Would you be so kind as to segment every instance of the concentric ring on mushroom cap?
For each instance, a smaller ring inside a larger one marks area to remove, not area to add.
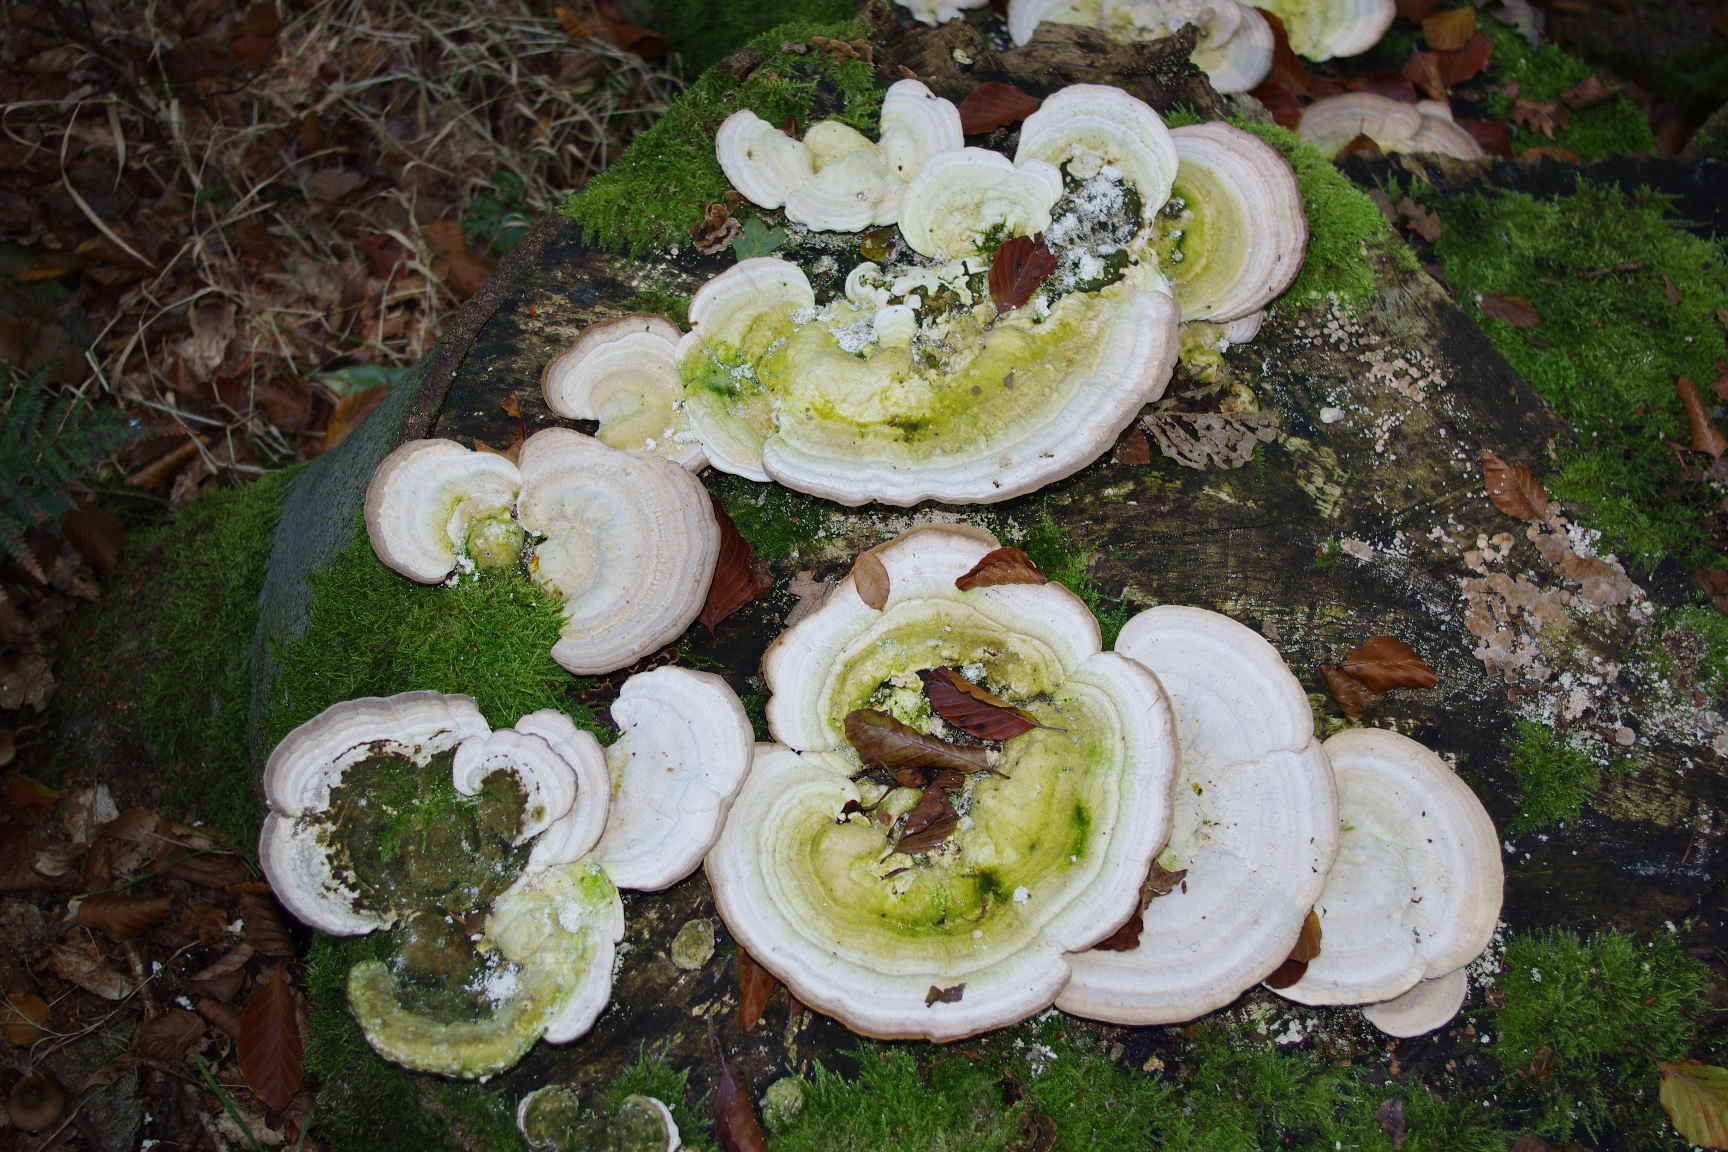
[[[553,709],[542,709],[518,719],[513,727],[519,733],[537,737],[547,743],[572,769],[576,783],[576,802],[535,840],[526,868],[530,871],[539,871],[552,866],[573,863],[589,852],[600,838],[608,820],[610,808],[610,781],[602,749],[593,734],[578,729],[567,715]]]
[[[552,410],[567,419],[597,420],[596,438],[611,447],[667,457],[696,472],[707,465],[700,442],[689,431],[678,404],[683,392],[674,354],[681,334],[676,325],[663,317],[637,314],[600,322],[584,328],[574,343],[548,363],[541,376],[542,395]]]
[[[851,580],[837,587],[824,605],[780,637],[764,659],[775,734],[817,747],[836,747],[839,721],[885,677],[942,665],[982,662],[985,682],[1056,727],[1034,730],[1003,744],[997,768],[1006,775],[976,782],[967,822],[943,849],[945,860],[881,878],[885,830],[869,819],[847,819],[840,810],[861,793],[849,777],[859,766],[850,751],[799,753],[779,745],[759,745],[750,774],[729,819],[706,864],[717,907],[734,936],[803,1000],[869,1036],[952,1039],[1005,1025],[1049,1005],[1068,978],[1068,955],[1106,936],[1137,907],[1140,883],[1167,830],[1175,765],[1174,721],[1156,677],[1131,659],[1099,651],[1097,625],[1077,598],[1057,584],[998,586],[961,591],[953,584],[996,544],[987,533],[937,526],[915,531],[874,551],[890,581],[882,611],[864,606]],[[959,1001],[927,1003],[929,989],[962,985]]]
[[[1277,15],[1284,22],[1292,49],[1298,55],[1314,61],[1358,55],[1375,46],[1385,34],[1396,15],[1395,0],[1262,0],[1257,6]]]
[[[1091,951],[1073,958],[1074,977],[1056,1002],[1064,1011],[1120,1024],[1181,1023],[1228,1004],[1271,972],[1288,956],[1323,884],[1338,844],[1338,811],[1330,767],[1314,736],[1308,697],[1275,650],[1255,632],[1228,617],[1193,607],[1159,606],[1140,613],[1123,628],[1115,649],[1154,671],[1170,697],[1179,735],[1180,756],[1171,839],[1158,860],[1171,871],[1187,869],[1185,884],[1146,905],[1139,945],[1128,951]]]
[[[907,189],[899,224],[908,246],[921,255],[947,260],[977,254],[981,240],[994,228],[1003,228],[1007,238],[1041,233],[1049,226],[1051,209],[1064,193],[1061,173],[1052,165],[1032,159],[1019,166],[1000,153],[983,148],[966,148],[932,157]]]
[[[508,516],[522,482],[518,468],[502,455],[475,452],[454,441],[438,439],[408,441],[388,454],[374,472],[365,497],[364,517],[372,547],[383,564],[420,583],[436,583],[446,578],[457,563],[457,549],[465,544],[469,524],[476,519]]]
[[[701,609],[712,577],[719,546],[719,531],[706,490],[690,472],[671,461],[612,449],[574,430],[550,427],[528,438],[519,454],[523,488],[516,515],[524,528],[545,539],[536,544],[531,566],[535,580],[564,600],[564,624],[551,656],[576,675],[610,672],[655,651],[685,631]]]
[[[1114,166],[1139,189],[1143,217],[1150,218],[1168,199],[1178,169],[1176,148],[1162,119],[1148,104],[1114,87],[1080,83],[1063,88],[1050,97],[1023,122],[1015,157],[1016,164],[1035,158],[1053,164],[1073,178],[1089,178],[1106,166]]]
[[[1184,221],[1183,260],[1166,267],[1183,320],[1229,321],[1258,311],[1287,288],[1301,269],[1308,233],[1300,192],[1291,166],[1274,148],[1247,132],[1219,121],[1180,128],[1172,131],[1180,161],[1174,193],[1184,198],[1191,216]]]
[[[1312,1005],[1365,1004],[1399,997],[1422,980],[1442,977],[1468,964],[1486,948],[1496,925],[1503,895],[1503,870],[1495,827],[1475,795],[1436,754],[1414,740],[1381,729],[1351,729],[1329,738],[1323,746],[1333,766],[1339,796],[1340,848],[1316,908],[1322,932],[1322,949],[1297,982],[1276,991],[1289,999]]]

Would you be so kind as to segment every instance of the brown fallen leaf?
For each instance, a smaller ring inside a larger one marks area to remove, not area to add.
[[[432,252],[432,268],[435,275],[460,299],[465,299],[477,292],[491,276],[492,270],[490,264],[470,252],[460,222],[454,219],[440,219],[421,226],[420,235]]]
[[[79,934],[79,938],[67,940],[53,947],[46,967],[51,973],[93,994],[108,1000],[122,1000],[134,991],[134,984],[126,977],[109,967],[100,945],[93,938]]]
[[[956,579],[955,586],[963,590],[1009,584],[1046,584],[1048,579],[1024,551],[1010,546],[1001,546],[986,554],[966,573]]]
[[[1677,379],[1676,389],[1685,410],[1689,422],[1692,448],[1720,458],[1728,447],[1728,442],[1712,420],[1701,398],[1697,384],[1688,377],[1682,376]]]
[[[60,793],[37,780],[20,773],[15,773],[7,777],[4,788],[4,796],[8,809],[15,812],[25,809],[52,805],[59,797]]]
[[[50,1006],[40,997],[30,993],[14,993],[7,996],[0,1008],[0,1026],[9,1042],[16,1047],[28,1047],[46,1034],[42,1026],[48,1019],[51,1012]]]
[[[710,255],[724,250],[732,245],[733,241],[743,230],[742,223],[730,215],[730,209],[723,203],[713,202],[705,205],[703,221],[691,230],[695,248],[701,254]]]
[[[1371,692],[1380,693],[1396,687],[1431,688],[1438,683],[1438,678],[1407,644],[1392,636],[1378,635],[1369,638],[1363,645],[1351,652],[1340,670],[1357,680]]]
[[[1396,205],[1396,210],[1409,224],[1412,231],[1431,243],[1438,241],[1442,233],[1442,222],[1437,213],[1424,208],[1406,195]]]
[[[726,1060],[717,1038],[711,1029],[709,1036],[711,1049],[717,1068],[716,1084],[711,1102],[712,1133],[719,1143],[722,1152],[768,1152],[767,1138],[755,1111],[751,1093]]]
[[[941,988],[935,985],[931,985],[926,995],[926,1006],[930,1007],[937,1003],[956,1003],[962,1001],[966,985],[965,982],[945,988]]]
[[[1122,434],[1115,445],[1112,458],[1115,464],[1136,467],[1149,465],[1151,457],[1151,446],[1144,431],[1136,424],[1131,424]]]
[[[1621,87],[1606,85],[1593,73],[1583,81],[1562,93],[1559,98],[1562,103],[1573,110],[1581,109],[1612,98],[1620,93]]]
[[[1414,51],[1401,68],[1401,75],[1429,99],[1442,100],[1447,99],[1447,86],[1444,80],[1438,53],[1431,51]]]
[[[187,438],[159,457],[128,475],[126,482],[127,486],[143,488],[155,488],[166,482],[179,470],[180,466],[193,456],[205,442],[204,437],[189,433]]]
[[[737,948],[738,999],[737,1018],[740,1031],[749,1032],[755,1027],[775,989],[780,987],[780,982],[771,972],[754,959],[743,946]]]
[[[272,968],[264,983],[252,993],[240,1018],[240,1035],[236,1044],[236,1058],[242,1073],[253,1092],[271,1108],[277,1110],[284,1108],[299,1089],[303,1078],[304,1039],[301,1033],[295,996],[282,964]]]
[[[1056,269],[1056,259],[1040,235],[1015,237],[1003,244],[996,252],[988,276],[988,286],[993,302],[1003,312],[1015,309],[1026,303],[1046,277]]]
[[[1466,6],[1435,13],[1424,17],[1421,22],[1424,39],[1430,48],[1440,51],[1455,51],[1463,47],[1476,32],[1476,13],[1474,8]]]
[[[1557,101],[1536,101],[1518,99],[1513,101],[1509,113],[1509,118],[1512,123],[1540,132],[1549,139],[1553,139],[1558,128],[1563,127],[1569,119],[1569,110]]]
[[[1478,306],[1485,315],[1517,328],[1528,328],[1540,324],[1541,318],[1530,301],[1525,297],[1497,292],[1482,293]]]
[[[1510,158],[1514,155],[1511,143],[1510,128],[1504,121],[1492,120],[1461,119],[1456,122],[1489,154]]]
[[[1396,16],[1401,19],[1413,22],[1419,23],[1439,4],[1440,0],[1396,0],[1395,7]]]
[[[172,902],[170,897],[147,898],[115,893],[98,893],[82,899],[72,922],[98,930],[117,942],[133,939],[164,919],[171,909]]]
[[[953,807],[950,790],[933,786],[927,788],[916,805],[902,817],[901,832],[894,846],[894,851],[913,855],[930,850],[944,842],[957,826],[959,817]]]
[[[989,771],[988,751],[981,747],[959,745],[916,731],[885,712],[867,709],[856,709],[846,715],[843,726],[848,741],[866,765],[881,768],[918,768],[949,769],[965,773]]]
[[[1339,151],[1339,155],[1347,155],[1359,153],[1378,154],[1382,151],[1377,141],[1365,134],[1359,134],[1350,139]]]
[[[710,495],[714,514],[720,530],[720,546],[713,577],[706,600],[698,618],[712,635],[719,624],[740,609],[773,588],[773,578],[768,561],[754,556],[751,545],[741,534],[719,500]]]
[[[855,561],[851,575],[855,589],[865,604],[878,611],[884,609],[891,590],[890,578],[881,560],[872,550],[860,554]]]
[[[231,1038],[237,1040],[241,1032],[240,1016],[225,1004],[205,996],[196,1002],[196,1009],[199,1014]]]
[[[325,430],[322,450],[328,452],[338,446],[388,395],[388,385],[380,384],[341,397],[334,405]]]
[[[1108,951],[1131,951],[1137,947],[1144,928],[1143,908],[1138,908],[1130,918],[1113,933],[1093,946],[1093,950]]]
[[[1582,162],[1577,154],[1566,148],[1549,145],[1543,145],[1524,149],[1516,154],[1519,160],[1538,160],[1546,158],[1565,164],[1578,164]]]
[[[238,903],[239,916],[244,922],[244,937],[258,955],[270,957],[291,957],[295,955],[293,943],[272,897],[249,893],[240,896]]]
[[[1394,1097],[1385,1100],[1376,1111],[1375,1116],[1383,1134],[1395,1152],[1403,1148],[1407,1138],[1407,1123],[1402,1098]]]
[[[1041,725],[1030,713],[1011,705],[983,688],[968,681],[952,668],[941,667],[919,672],[926,695],[938,716],[967,734],[984,740],[1003,741],[1010,740]]]
[[[1320,954],[1322,939],[1320,922],[1316,912],[1310,911],[1299,933],[1298,938],[1288,958],[1263,981],[1268,988],[1279,989],[1289,987],[1301,978],[1310,962]]]
[[[1547,512],[1549,499],[1545,489],[1529,470],[1522,465],[1504,460],[1489,450],[1482,450],[1480,464],[1485,491],[1490,501],[1501,511],[1520,520],[1540,520]]]
[[[1476,77],[1487,67],[1493,56],[1493,46],[1491,41],[1481,33],[1475,33],[1459,50],[1439,53],[1438,67],[1442,81],[1449,87],[1456,86]]]
[[[1328,691],[1347,719],[1354,723],[1361,723],[1364,718],[1370,695],[1363,684],[1337,667],[1321,665],[1319,670]]]
[[[1693,581],[1710,599],[1713,606],[1719,611],[1728,614],[1728,570],[1719,569],[1699,568],[1692,575]]]
[[[969,135],[985,132],[1024,120],[1041,105],[1041,100],[1009,83],[991,81],[978,85],[961,102],[958,109],[964,134]]]
[[[166,1012],[142,1021],[134,1034],[131,1047],[132,1054],[166,1064],[178,1064],[184,1057],[187,1050],[206,1033],[206,1022],[194,1012],[179,1008],[174,1008]]]
[[[1661,1078],[1659,1094],[1660,1103],[1683,1138],[1692,1145],[1712,1149],[1728,1149],[1728,1069],[1693,1060],[1657,1063]]]

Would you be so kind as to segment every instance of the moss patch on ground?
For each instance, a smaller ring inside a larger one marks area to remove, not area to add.
[[[1036,523],[1027,530],[1019,545],[1046,576],[1066,587],[1084,602],[1099,622],[1104,650],[1113,649],[1117,636],[1132,614],[1127,605],[1103,592],[1098,586],[1090,571],[1090,563],[1097,550],[1079,545],[1064,533],[1048,510],[1042,510]]]
[[[782,51],[782,43],[804,44],[817,35],[846,40],[862,34],[856,20],[833,23],[798,22],[781,25],[747,43],[739,58],[753,61],[748,69],[725,63],[710,68],[675,100],[662,118],[639,135],[619,159],[566,202],[562,209],[594,243],[638,255],[687,243],[705,204],[720,201],[730,186],[714,155],[714,135],[722,120],[739,108],[748,108],[773,125],[793,118],[802,132],[814,118],[834,118],[874,135],[882,94],[871,65],[857,60],[835,61],[821,51]]]
[[[849,20],[857,11],[857,0],[772,0],[766,3],[744,4],[722,4],[707,0],[659,0],[657,26],[666,30],[668,48],[682,57],[685,75],[698,74],[758,36],[781,24],[796,22],[831,23]]]
[[[74,632],[77,637],[67,656],[73,679],[105,683],[127,698],[162,782],[160,802],[178,813],[210,822],[242,853],[252,853],[261,819],[247,737],[253,633],[274,530],[292,469],[236,487],[214,488],[158,525],[133,534],[110,590]]]
[[[1559,733],[1547,725],[1527,720],[1518,720],[1510,751],[1510,766],[1520,793],[1519,810],[1506,829],[1513,834],[1522,834],[1576,821],[1595,787],[1599,773],[1597,766],[1586,753],[1572,745]]]
[[[1484,1022],[1494,1038],[1488,1049],[1507,1077],[1508,1094],[1528,1106],[1528,1127],[1562,1143],[1580,1134],[1589,1143],[1605,1132],[1617,1135],[1623,1146],[1651,1149],[1684,1145],[1673,1134],[1657,1104],[1657,1060],[1679,1060],[1693,1054],[1710,971],[1668,939],[1645,941],[1624,933],[1609,931],[1588,938],[1567,932],[1517,935],[1508,940],[1499,985],[1506,1004]]]
[[[1573,195],[1542,201],[1520,193],[1476,192],[1453,199],[1427,197],[1444,222],[1436,250],[1448,279],[1469,301],[1491,291],[1529,298],[1542,322],[1523,330],[1477,312],[1481,325],[1499,350],[1575,430],[1575,442],[1562,448],[1556,470],[1544,478],[1553,494],[1586,506],[1588,524],[1603,531],[1608,545],[1652,565],[1669,555],[1687,567],[1724,563],[1706,531],[1713,504],[1702,485],[1678,486],[1669,440],[1688,442],[1686,417],[1674,390],[1677,375],[1713,381],[1715,360],[1728,356],[1728,337],[1713,312],[1728,295],[1728,264],[1719,248],[1671,226],[1663,219],[1664,199],[1652,193],[1628,194],[1580,179]],[[1539,446],[1502,446],[1535,458]],[[1669,281],[1680,301],[1670,302]]]
[[[1591,67],[1547,41],[1534,49],[1515,30],[1495,19],[1479,18],[1478,27],[1494,46],[1490,72],[1495,82],[1488,85],[1487,113],[1493,119],[1508,120],[1514,151],[1543,146],[1562,147],[1587,162],[1618,154],[1653,154],[1657,145],[1645,112],[1624,95],[1575,111],[1552,138],[1531,127],[1510,124],[1513,99],[1504,88],[1509,82],[1518,84],[1517,98],[1524,101],[1550,102],[1595,74]]]

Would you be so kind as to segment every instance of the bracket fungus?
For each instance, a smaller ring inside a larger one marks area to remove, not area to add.
[[[1288,956],[1320,892],[1338,846],[1338,810],[1330,767],[1314,735],[1311,711],[1304,691],[1272,646],[1245,625],[1203,609],[1167,605],[1145,610],[1124,626],[1115,649],[1155,672],[1172,700],[1181,753],[1171,836],[1157,862],[1169,873],[1185,873],[1182,883],[1146,903],[1139,942],[1129,950],[1088,952],[1073,958],[1073,978],[1056,1002],[1064,1011],[1117,1023],[1141,1025],[1183,1022],[1225,1005],[1268,975]]]
[[[594,420],[600,425],[595,437],[610,447],[664,456],[696,472],[708,463],[700,443],[688,431],[678,405],[681,396],[674,354],[681,334],[674,323],[653,315],[630,315],[588,326],[571,346],[548,363],[541,380],[543,397],[551,410],[568,419]]]
[[[1158,679],[1132,659],[1100,650],[1098,625],[1079,598],[1053,582],[974,583],[966,577],[1001,549],[983,530],[945,525],[918,529],[873,550],[827,600],[775,640],[764,657],[769,727],[779,743],[760,745],[735,810],[706,861],[716,906],[734,937],[805,1002],[867,1035],[951,1040],[1011,1023],[1050,1005],[1068,979],[1072,954],[1099,942],[1138,907],[1140,883],[1167,834],[1176,761],[1174,721]],[[1000,742],[963,735],[920,681],[939,670],[976,705],[1018,718]],[[1033,569],[1016,578],[1043,581]]]
[[[881,110],[879,143],[838,121],[826,120],[812,125],[800,142],[744,108],[730,115],[717,130],[716,153],[724,174],[745,198],[763,208],[784,208],[787,219],[815,230],[855,231],[874,225],[895,224],[906,188],[931,156],[963,147],[963,137],[957,108],[914,79],[904,79],[887,89]]]
[[[615,449],[574,430],[555,428],[538,432],[523,443],[518,464],[444,440],[410,441],[388,455],[373,476],[366,500],[366,521],[372,546],[382,562],[412,579],[431,584],[473,564],[513,562],[524,552],[532,579],[564,602],[565,622],[551,656],[575,674],[597,674],[623,668],[677,638],[699,614],[713,576],[721,534],[705,489],[687,469],[665,459]]]
[[[1255,8],[1230,0],[1009,0],[1006,18],[1010,37],[1017,46],[1029,43],[1041,21],[1097,28],[1120,42],[1142,42],[1168,36],[1191,24],[1198,30],[1198,41],[1190,59],[1206,74],[1214,90],[1221,94],[1246,92],[1258,85],[1271,70],[1275,42],[1270,26]]]
[[[896,4],[908,10],[913,17],[923,23],[934,26],[952,19],[960,18],[965,11],[986,6],[991,0],[895,0]]]
[[[541,1038],[563,1042],[585,1033],[610,995],[614,951],[623,931],[623,910],[615,886],[597,864],[582,858],[603,823],[608,800],[599,745],[556,713],[533,713],[512,730],[490,731],[469,697],[414,692],[338,703],[294,730],[271,753],[263,779],[269,810],[260,839],[260,860],[277,896],[295,916],[336,936],[395,929],[396,961],[356,963],[348,977],[349,1003],[368,1041],[381,1054],[410,1068],[461,1077],[484,1076],[510,1066]],[[550,838],[564,850],[529,866],[538,842]]]
[[[1488,947],[1502,903],[1503,871],[1496,829],[1476,796],[1437,755],[1413,740],[1383,729],[1351,729],[1329,738],[1323,746],[1334,768],[1342,830],[1338,855],[1316,907],[1325,944],[1297,981],[1276,991],[1297,1002],[1315,1005],[1368,1004],[1368,1019],[1396,1035],[1413,1035],[1442,1025],[1461,1004],[1463,988],[1457,973]]]
[[[533,1090],[520,1100],[516,1111],[517,1127],[529,1147],[546,1152],[677,1152],[681,1146],[680,1131],[668,1106],[658,1098],[629,1094],[607,1117],[586,1114],[574,1089],[566,1084],[552,1084]]]
[[[1371,139],[1383,152],[1436,153],[1470,161],[1487,155],[1477,141],[1454,121],[1448,102],[1441,100],[1426,100],[1412,104],[1371,93],[1346,93],[1318,100],[1304,110],[1298,128],[1299,135],[1324,156],[1333,157],[1359,135]]]
[[[1284,23],[1292,50],[1298,55],[1316,61],[1359,55],[1374,47],[1386,33],[1396,15],[1395,0],[1260,0],[1257,6],[1279,17]]]
[[[978,254],[983,237],[995,228],[1010,236],[1028,236],[1043,232],[1049,226],[1051,210],[1063,194],[1063,177],[1055,166],[1035,159],[1018,165],[1001,154],[982,148],[966,148],[932,157],[909,187],[899,225],[909,247],[920,255],[946,260]]]

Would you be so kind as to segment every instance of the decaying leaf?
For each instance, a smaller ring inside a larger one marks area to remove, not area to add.
[[[302,1083],[304,1041],[301,1033],[295,996],[283,965],[277,965],[249,998],[240,1020],[240,1035],[236,1044],[237,1061],[249,1088],[271,1108],[279,1110],[286,1106]]]
[[[173,903],[169,897],[147,898],[114,893],[99,893],[82,899],[73,918],[75,923],[98,930],[117,942],[133,939],[166,917]]]
[[[833,585],[832,581],[816,580],[813,570],[802,570],[794,574],[786,590],[796,599],[796,603],[783,622],[783,628],[789,628],[821,606]]]
[[[1518,99],[1513,101],[1509,113],[1509,118],[1512,123],[1538,131],[1550,139],[1554,138],[1557,129],[1564,126],[1569,119],[1569,110],[1558,101],[1536,101]]]
[[[1488,316],[1520,329],[1532,327],[1540,323],[1541,318],[1530,301],[1525,297],[1496,292],[1482,294],[1479,303],[1482,312]]]
[[[758,962],[740,945],[737,950],[737,966],[739,991],[737,1018],[740,1030],[746,1032],[751,1031],[759,1021],[768,1001],[780,983],[776,977]]]
[[[335,404],[326,427],[322,448],[327,452],[339,445],[388,395],[389,385],[379,384],[356,392],[343,395]]]
[[[1495,507],[1509,515],[1522,520],[1538,520],[1547,513],[1548,497],[1544,488],[1528,469],[1516,463],[1504,460],[1491,451],[1484,450],[1481,454],[1480,464],[1486,494]]]
[[[1264,980],[1266,986],[1275,989],[1287,988],[1301,978],[1310,962],[1321,953],[1321,929],[1318,915],[1311,910],[1304,922],[1296,942],[1288,958]]]
[[[1402,1099],[1397,1097],[1386,1099],[1376,1111],[1375,1116],[1383,1134],[1394,1150],[1399,1150],[1403,1148],[1407,1138],[1407,1123]]]
[[[1677,378],[1676,389],[1687,415],[1690,428],[1691,444],[1693,448],[1719,458],[1728,450],[1728,442],[1712,420],[1702,400],[1696,382],[1685,376]]]
[[[926,1007],[932,1006],[937,1003],[956,1003],[962,1001],[966,986],[964,982],[956,985],[943,988],[933,985],[929,989],[926,996]]]
[[[1013,706],[983,688],[968,681],[952,668],[940,667],[919,673],[932,708],[942,719],[970,735],[984,740],[1007,741],[1041,725],[1031,714]]]
[[[455,219],[440,219],[421,226],[419,234],[433,254],[432,267],[435,275],[460,299],[466,299],[480,289],[491,275],[491,265],[470,251],[460,222]]]
[[[1274,442],[1278,437],[1282,422],[1276,410],[1254,412],[1216,413],[1154,412],[1141,418],[1141,425],[1157,445],[1162,455],[1185,467],[1200,470],[1212,468],[1233,469],[1250,464],[1260,444]]]
[[[50,954],[47,967],[51,973],[93,994],[108,1000],[122,1000],[135,990],[132,982],[109,966],[100,946],[93,938],[79,934],[76,938],[66,940],[54,947]]]
[[[1431,243],[1438,241],[1442,233],[1442,221],[1437,213],[1423,207],[1406,195],[1396,205],[1396,211],[1409,225],[1412,231]]]
[[[996,251],[988,276],[988,286],[993,302],[1000,311],[1014,310],[1028,301],[1041,283],[1056,267],[1056,259],[1040,235],[1030,237],[1016,237],[1006,242]]]
[[[740,222],[730,215],[730,209],[723,203],[713,202],[705,205],[703,221],[691,230],[695,248],[700,254],[711,255],[730,247],[743,230]]]
[[[1449,87],[1464,83],[1481,73],[1491,60],[1493,53],[1493,44],[1484,34],[1476,33],[1458,50],[1438,54],[1438,63],[1441,79]]]
[[[1660,1103],[1682,1136],[1694,1146],[1711,1149],[1728,1149],[1728,1069],[1692,1060],[1675,1062],[1658,1062],[1661,1075]]]
[[[1094,950],[1109,951],[1130,951],[1137,947],[1144,928],[1143,908],[1136,910],[1130,918],[1113,933],[1093,946]]]
[[[1476,32],[1476,13],[1474,8],[1466,6],[1434,13],[1423,18],[1421,22],[1424,38],[1429,47],[1439,51],[1454,51],[1463,47]]]
[[[1185,879],[1188,873],[1188,869],[1168,870],[1155,860],[1149,871],[1145,888],[1145,901],[1168,895],[1179,887],[1186,891]]]
[[[1719,611],[1728,614],[1728,570],[1704,568],[1699,568],[1693,572],[1694,583],[1709,597],[1714,607]]]
[[[1329,693],[1347,718],[1354,723],[1361,723],[1364,718],[1370,695],[1363,684],[1339,668],[1331,666],[1320,666],[1319,670]]]
[[[1021,121],[1038,109],[1042,101],[1012,84],[992,81],[978,85],[964,99],[958,107],[964,135],[986,132]]]
[[[245,893],[239,897],[238,912],[244,923],[245,941],[252,946],[258,955],[273,957],[290,957],[295,954],[292,940],[272,898],[259,893]]]
[[[34,1043],[45,1034],[42,1026],[50,1016],[50,1006],[41,997],[28,993],[9,994],[0,1005],[0,1025],[9,1043],[17,1047],[26,1047]]]
[[[1363,645],[1351,652],[1340,670],[1357,680],[1371,692],[1378,693],[1397,687],[1430,688],[1438,683],[1437,677],[1407,644],[1392,636],[1378,635],[1369,638]]]
[[[711,496],[716,520],[720,529],[720,546],[712,582],[699,618],[711,635],[722,621],[772,588],[773,578],[768,562],[753,555],[752,547],[739,532],[722,504]]]
[[[1559,98],[1562,103],[1575,111],[1612,98],[1621,92],[1620,86],[1605,85],[1596,75],[1592,74],[1583,81],[1561,94]]]
[[[710,1045],[717,1068],[716,1082],[711,1102],[712,1132],[724,1152],[767,1152],[767,1138],[756,1113],[750,1090],[739,1078],[726,1059],[717,1039],[711,1030]]]
[[[1001,546],[987,553],[966,573],[956,579],[955,586],[961,590],[1008,584],[1046,584],[1048,579],[1024,551],[1010,546]]]
[[[133,1054],[165,1064],[177,1064],[183,1059],[188,1049],[204,1035],[206,1030],[205,1021],[194,1012],[179,1008],[174,1008],[164,1013],[142,1021],[134,1034],[132,1048]]]
[[[1443,77],[1441,62],[1439,53],[1430,51],[1414,51],[1401,68],[1401,75],[1419,90],[1427,99],[1446,100],[1447,86]],[[1373,151],[1380,151],[1379,146],[1369,139]],[[1354,150],[1348,144],[1344,151]],[[1356,138],[1366,140],[1367,136]]]
[[[852,574],[854,585],[861,599],[870,607],[879,611],[884,608],[891,590],[889,576],[879,557],[871,550],[860,554],[854,563]]]
[[[988,752],[984,748],[954,744],[912,729],[885,712],[859,708],[847,714],[844,721],[845,736],[867,766],[890,769],[911,768],[947,769],[967,773],[986,771],[990,769]]]

